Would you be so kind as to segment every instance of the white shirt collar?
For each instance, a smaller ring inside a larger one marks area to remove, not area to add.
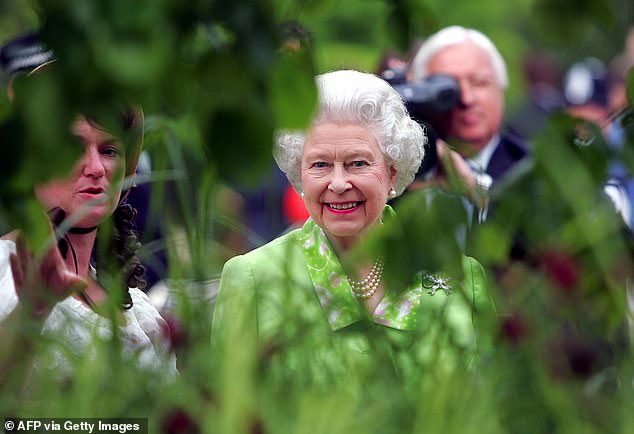
[[[486,170],[492,156],[499,142],[500,136],[499,134],[495,134],[491,139],[487,145],[482,149],[473,157],[467,160],[470,166],[482,168],[482,170]]]

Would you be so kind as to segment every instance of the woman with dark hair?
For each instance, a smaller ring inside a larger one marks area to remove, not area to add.
[[[119,137],[109,132],[94,119],[84,115],[77,116],[71,126],[71,133],[83,147],[83,153],[69,175],[34,186],[35,197],[49,215],[56,241],[41,257],[33,254],[19,231],[14,231],[0,238],[0,334],[2,345],[0,361],[6,368],[15,364],[30,346],[11,326],[31,321],[40,325],[42,333],[61,345],[54,351],[53,364],[68,367],[67,350],[76,355],[84,353],[95,339],[110,339],[113,335],[121,337],[125,353],[134,354],[140,367],[159,368],[176,372],[174,357],[167,350],[168,346],[165,340],[166,324],[142,290],[144,269],[135,253],[140,246],[134,227],[135,209],[125,202],[125,180],[134,175],[142,147],[143,135],[143,115],[140,108],[123,110]],[[101,264],[106,269],[118,268],[122,281],[118,285],[111,280],[103,283],[97,272]],[[112,240],[104,240],[108,248],[96,249],[99,227],[111,218],[112,226],[103,232]],[[30,73],[43,67],[35,61]],[[117,313],[113,314],[112,306],[120,306]],[[108,264],[111,258],[116,258],[116,265]]]

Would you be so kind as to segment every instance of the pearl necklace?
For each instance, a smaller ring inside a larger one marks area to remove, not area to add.
[[[361,299],[365,300],[371,297],[377,290],[380,284],[384,267],[383,260],[380,256],[372,266],[372,268],[365,278],[360,281],[358,281],[348,278],[349,283],[354,296]]]

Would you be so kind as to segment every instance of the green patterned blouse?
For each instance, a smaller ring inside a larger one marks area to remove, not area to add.
[[[223,269],[212,327],[212,339],[218,354],[236,352],[241,358],[252,344],[269,377],[309,383],[335,381],[353,371],[356,379],[385,368],[397,375],[408,370],[440,365],[469,364],[477,346],[476,313],[491,307],[481,265],[472,258],[463,257],[463,276],[461,281],[439,273],[419,273],[416,284],[401,293],[386,291],[374,312],[369,313],[353,294],[341,264],[325,233],[313,220],[309,219],[304,225],[253,251],[229,260]]]
[[[440,291],[438,297],[448,296],[452,294],[452,285],[455,284],[451,278],[439,273],[421,275],[420,285],[409,288],[401,294],[386,291],[375,311],[369,316],[353,295],[349,282],[336,255],[322,229],[309,219],[305,224],[298,235],[305,261],[316,292],[332,330],[337,330],[353,323],[364,319],[393,328],[401,330],[412,330],[416,329],[421,304],[426,296],[434,296]]]

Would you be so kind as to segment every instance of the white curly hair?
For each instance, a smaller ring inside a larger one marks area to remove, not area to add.
[[[351,70],[338,70],[319,75],[316,79],[318,94],[318,107],[310,127],[320,124],[332,122],[339,123],[348,122],[365,126],[374,134],[388,163],[395,168],[397,175],[394,189],[399,196],[414,179],[424,154],[424,148],[428,141],[424,130],[408,113],[401,97],[386,81],[372,74]],[[274,157],[281,170],[285,173],[295,190],[299,192],[303,191],[301,179],[301,161],[306,132],[294,131],[281,131],[276,135]]]

